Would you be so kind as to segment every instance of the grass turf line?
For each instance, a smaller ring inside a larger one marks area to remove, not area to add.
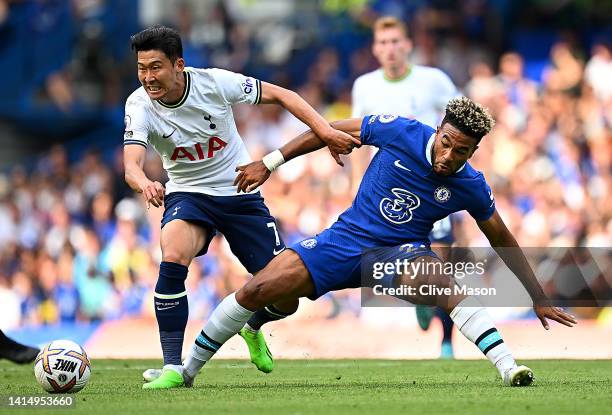
[[[158,413],[170,410],[175,414],[229,413],[270,414],[324,413],[329,414],[352,413],[386,413],[453,414],[474,413],[519,414],[562,413],[573,414],[606,413],[612,405],[612,360],[585,361],[575,360],[543,360],[520,362],[528,365],[535,371],[536,383],[530,388],[511,388],[503,386],[495,370],[485,361],[429,361],[343,360],[279,360],[273,373],[266,375],[256,370],[246,361],[212,360],[197,379],[194,388],[159,391],[142,391],[141,373],[145,368],[160,366],[160,361],[142,360],[92,360],[92,377],[84,390],[75,395],[76,409],[65,410],[70,414],[129,414]],[[0,395],[41,395],[46,394],[35,381],[31,365],[19,366],[0,360]],[[8,407],[0,407],[0,413],[60,413],[56,410],[21,409],[16,412]]]

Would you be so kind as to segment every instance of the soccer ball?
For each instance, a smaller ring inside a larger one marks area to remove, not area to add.
[[[74,393],[80,391],[88,382],[91,372],[90,362],[84,349],[79,345],[69,340],[55,340],[44,346],[36,358],[34,365],[34,373],[39,384],[47,391],[51,393]]]

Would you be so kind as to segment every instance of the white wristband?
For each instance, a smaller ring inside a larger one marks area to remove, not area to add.
[[[285,159],[280,150],[277,149],[263,157],[262,161],[269,171],[272,172],[280,166],[285,163]]]

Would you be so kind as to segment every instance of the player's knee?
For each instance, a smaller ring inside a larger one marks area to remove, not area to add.
[[[266,299],[269,297],[270,291],[266,282],[255,278],[251,280],[237,292],[236,299],[242,306],[250,310],[258,310],[268,305],[272,304],[272,301]]]
[[[433,291],[433,304],[448,312],[452,311],[448,309],[451,299],[455,296],[453,288],[455,284],[453,279],[449,275],[443,274],[435,274],[430,277],[427,283],[430,287],[436,287],[430,291]]]
[[[439,273],[418,273],[420,274],[404,275],[401,277],[400,282],[404,287],[409,287],[409,292],[413,293],[409,297],[409,301],[419,305],[442,306],[448,303],[449,294],[448,289],[452,290],[453,280],[446,275]]]
[[[434,305],[430,303],[432,299],[428,296],[424,294],[423,288],[428,281],[421,275],[407,274],[403,274],[396,280],[395,285],[400,286],[404,289],[404,291],[409,293],[405,299],[413,304],[424,305]]]
[[[299,299],[291,299],[293,300],[280,301],[273,304],[277,309],[283,312],[288,314],[292,314],[296,312],[299,306]]]
[[[162,252],[162,261],[166,262],[170,262],[182,265],[187,266],[191,263],[192,258],[190,254],[183,253],[178,250],[174,249],[167,249]]]
[[[441,273],[437,273],[435,274],[430,276],[428,281],[430,284],[434,284],[439,287],[447,288],[451,288],[454,283],[452,278],[448,275]]]
[[[416,281],[417,287],[415,291],[418,293],[419,299],[420,304],[425,305],[432,306],[437,305],[438,300],[437,287],[434,281],[431,278],[421,277]]]

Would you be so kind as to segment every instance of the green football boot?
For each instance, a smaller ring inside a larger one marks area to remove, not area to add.
[[[184,386],[184,380],[182,375],[175,370],[165,367],[162,371],[160,376],[150,382],[144,384],[142,389],[165,389],[178,388]]]
[[[273,357],[267,345],[263,334],[260,330],[255,332],[242,327],[239,334],[245,341],[248,347],[252,363],[257,367],[257,369],[265,373],[271,373],[274,367],[274,362]]]

